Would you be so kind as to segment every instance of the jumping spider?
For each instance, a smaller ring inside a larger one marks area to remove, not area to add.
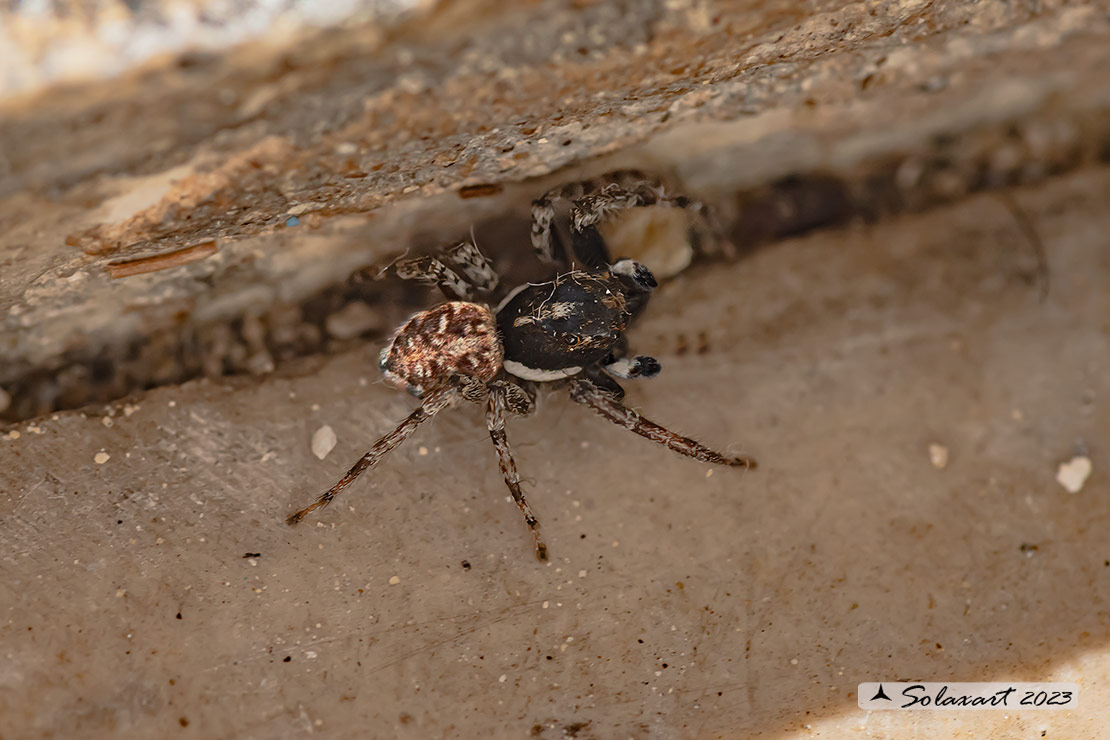
[[[437,285],[452,300],[414,315],[396,330],[380,354],[379,366],[386,379],[421,400],[421,405],[389,433],[382,437],[335,485],[307,507],[288,516],[287,523],[293,526],[314,510],[330,503],[335,496],[409,437],[424,422],[460,400],[486,404],[486,424],[507,486],[534,536],[537,559],[548,559],[538,520],[526,500],[505,430],[505,411],[522,416],[534,412],[537,383],[561,383],[568,387],[571,398],[616,424],[686,456],[716,464],[755,468],[753,458],[727,456],[656,424],[621,403],[624,392],[615,378],[650,378],[660,373],[660,363],[650,356],[627,356],[626,328],[644,309],[657,281],[645,266],[628,258],[612,261],[596,225],[612,212],[639,206],[664,205],[688,209],[712,225],[711,214],[699,203],[665,192],[661,185],[634,172],[616,172],[598,179],[555,188],[533,203],[532,243],[540,260],[559,271],[550,282],[521,284],[493,303],[501,279],[477,247],[466,241],[437,256],[404,261],[396,266],[399,277]],[[554,224],[557,208],[569,206],[570,250]]]

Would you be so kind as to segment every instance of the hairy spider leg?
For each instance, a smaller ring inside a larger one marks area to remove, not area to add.
[[[415,410],[392,431],[379,439],[366,454],[330,489],[319,496],[316,501],[307,507],[288,516],[285,522],[291,526],[297,524],[307,515],[316,509],[327,506],[336,496],[366,470],[373,467],[386,455],[402,443],[424,422],[430,419],[450,404],[456,391],[452,388],[445,388],[428,393],[420,407]]]
[[[736,251],[728,238],[726,230],[712,209],[701,202],[676,193],[670,193],[659,179],[634,170],[620,170],[587,180],[569,183],[552,189],[533,202],[531,240],[540,261],[549,264],[563,263],[563,267],[571,268],[575,260],[591,270],[602,271],[613,261],[608,249],[596,226],[614,213],[631,208],[649,206],[663,206],[681,208],[691,213],[704,229],[709,231],[723,253],[731,257]],[[555,225],[557,211],[566,208],[570,212],[571,249],[567,250]]]
[[[660,206],[680,208],[692,214],[697,222],[709,231],[721,250],[732,256],[735,250],[728,238],[727,231],[712,209],[701,202],[680,194],[668,192],[659,180],[635,171],[617,171],[597,182],[580,196],[573,198],[571,210],[571,223],[575,251],[586,253],[597,250],[596,244],[601,238],[596,233],[596,226],[612,214],[619,211],[637,207]]]
[[[541,561],[547,561],[547,547],[542,537],[538,520],[526,500],[521,488],[519,475],[505,431],[505,410],[506,406],[505,389],[499,386],[491,385],[487,401],[486,420],[491,439],[497,451],[500,469],[510,493],[520,509],[534,537],[536,557]]]
[[[546,192],[533,202],[532,209],[533,222],[531,234],[532,243],[542,260],[549,262],[554,260],[550,245],[551,229],[557,210],[564,207],[572,207],[575,202],[612,184],[624,185],[626,189],[634,189],[637,184],[656,182],[643,173],[632,170],[622,170],[608,173],[595,178],[566,183],[555,187]]]
[[[473,301],[476,297],[475,288],[440,259],[432,255],[399,261],[395,266],[395,272],[401,279],[410,280],[424,284],[438,286],[447,298],[468,301]]]
[[[653,378],[661,372],[661,363],[651,356],[639,355],[631,358],[616,358],[602,366],[607,372],[616,377],[624,379],[647,378]]]
[[[572,210],[576,202],[612,184],[642,182],[647,178],[641,173],[630,171],[616,171],[593,179],[571,182],[551,189],[534,201],[531,209],[532,217],[531,242],[541,262],[548,264],[561,263],[567,269],[573,268],[572,261],[577,259],[588,267],[598,270],[602,269],[609,263],[608,252],[599,234],[595,241],[588,241],[576,233],[573,238],[573,253],[569,252],[562,243],[558,230],[553,228],[557,211],[564,208]],[[560,248],[561,254],[557,254],[552,241]]]
[[[493,293],[498,287],[500,279],[491,262],[473,242],[463,241],[444,252],[444,256],[462,272],[467,281],[479,291],[483,293]]]
[[[487,388],[491,390],[501,390],[504,394],[504,408],[514,415],[525,417],[530,416],[536,410],[536,390],[534,385],[531,381],[515,380],[495,380],[488,383]]]
[[[576,229],[571,232],[571,240],[574,258],[587,268],[599,272],[604,272],[611,264],[613,260],[607,244],[595,224],[580,229]]]
[[[606,419],[645,438],[681,454],[704,462],[733,466],[742,466],[751,469],[757,466],[755,459],[745,457],[730,457],[717,452],[694,440],[680,435],[645,418],[636,411],[625,406],[612,394],[588,380],[571,381],[570,395],[573,400],[591,408]]]
[[[472,301],[482,294],[489,294],[497,289],[499,278],[490,262],[473,243],[464,241],[443,252],[440,257],[426,256],[400,261],[395,266],[396,274],[401,278],[439,287],[446,297]]]

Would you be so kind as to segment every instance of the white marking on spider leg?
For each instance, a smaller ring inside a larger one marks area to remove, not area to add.
[[[625,258],[618,261],[610,266],[610,273],[617,275],[624,275],[631,278],[635,278],[637,264],[634,260]]]
[[[628,359],[620,359],[605,366],[607,372],[618,377],[628,379],[638,376],[638,363]]]
[[[553,370],[546,370],[530,368],[518,362],[510,360],[504,360],[503,365],[507,372],[522,379],[542,382],[558,380],[575,375],[581,372],[582,368],[577,366]]]
[[[655,377],[659,374],[661,367],[657,360],[648,356],[636,356],[631,358],[622,358],[604,366],[606,371],[617,377],[626,379]]]
[[[650,292],[657,286],[657,282],[649,269],[643,264],[630,259],[621,259],[609,268],[611,275],[625,277],[631,279],[642,291]]]

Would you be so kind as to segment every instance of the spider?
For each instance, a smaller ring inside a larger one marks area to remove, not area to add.
[[[662,370],[657,359],[642,355],[629,357],[625,330],[644,309],[657,282],[646,266],[630,259],[612,260],[596,225],[613,212],[639,206],[662,205],[688,209],[715,227],[703,204],[665,192],[659,183],[635,172],[623,171],[553,189],[534,202],[531,241],[539,259],[557,272],[548,282],[520,284],[493,304],[500,280],[487,258],[471,242],[463,242],[436,256],[406,260],[395,267],[400,277],[438,286],[451,300],[413,315],[395,331],[380,354],[379,367],[386,379],[421,400],[420,406],[381,439],[331,488],[307,507],[288,516],[287,523],[293,526],[314,510],[328,505],[337,495],[443,409],[463,401],[485,404],[486,422],[504,480],[534,538],[536,558],[545,562],[548,552],[538,520],[521,490],[520,478],[505,431],[506,412],[525,417],[534,411],[537,384],[566,385],[571,398],[612,422],[679,453],[708,463],[755,468],[753,458],[727,456],[647,419],[621,403],[625,392],[616,379],[651,378]],[[552,228],[559,209],[569,207],[570,249],[561,231]]]

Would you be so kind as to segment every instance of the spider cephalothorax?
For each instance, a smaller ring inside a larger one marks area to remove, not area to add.
[[[287,522],[294,525],[315,509],[326,505],[358,476],[410,436],[420,424],[457,401],[485,402],[487,427],[498,456],[503,478],[534,536],[538,559],[548,557],[538,522],[526,500],[505,431],[505,412],[529,415],[535,408],[535,382],[567,384],[571,398],[620,426],[682,454],[710,463],[754,467],[752,458],[726,456],[648,420],[620,403],[625,393],[615,378],[655,377],[661,367],[652,356],[627,357],[626,327],[642,312],[657,281],[643,264],[624,258],[613,263],[595,225],[605,214],[623,208],[646,205],[675,205],[705,216],[705,208],[680,196],[668,196],[657,183],[623,171],[597,181],[571,184],[548,193],[534,203],[533,244],[542,260],[558,268],[551,281],[519,285],[492,308],[499,280],[491,265],[473,244],[463,242],[438,257],[424,257],[397,265],[399,276],[438,285],[450,297],[459,298],[415,314],[392,334],[378,361],[385,378],[422,400],[421,406],[373,446],[343,478],[306,508],[289,516]],[[570,249],[565,248],[552,228],[556,203],[570,201]]]
[[[521,285],[503,301],[497,312],[497,321],[505,346],[504,368],[511,374],[525,380],[548,381],[572,376],[608,357],[621,340],[634,312],[655,285],[654,279],[646,267],[624,259],[620,266],[636,272],[639,280],[625,279],[620,272],[613,269],[605,273],[575,271],[559,274],[551,282]]]

